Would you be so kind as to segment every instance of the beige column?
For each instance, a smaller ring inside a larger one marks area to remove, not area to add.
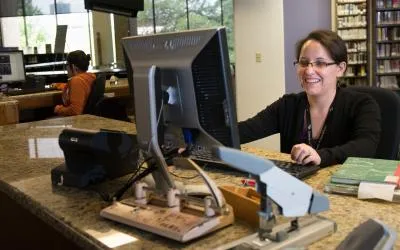
[[[124,62],[123,51],[121,41],[122,38],[129,36],[129,18],[125,16],[115,15],[114,16],[114,22],[115,36],[116,62],[119,68],[120,67],[124,67],[125,63]]]
[[[92,48],[92,53],[95,52],[95,62],[93,62],[93,65],[98,66],[103,66],[111,64],[114,61],[113,56],[113,42],[111,28],[110,14],[96,11],[92,11],[92,22],[93,34],[94,48]]]

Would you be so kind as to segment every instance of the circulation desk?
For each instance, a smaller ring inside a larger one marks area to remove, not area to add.
[[[105,128],[135,133],[135,124],[86,115],[62,118],[10,125],[0,126],[0,218],[2,223],[0,233],[0,248],[8,249],[26,244],[29,249],[41,249],[45,248],[62,249],[84,248],[89,249],[107,249],[106,245],[100,240],[112,232],[125,236],[132,242],[115,248],[120,249],[209,249],[237,239],[255,231],[239,221],[233,225],[187,244],[183,244],[143,231],[104,219],[99,214],[102,208],[108,206],[107,202],[102,201],[98,192],[107,192],[111,193],[123,185],[127,179],[125,177],[83,190],[65,187],[52,186],[50,176],[50,170],[59,164],[63,162],[62,154],[57,145],[58,136],[63,129],[69,127],[92,129]],[[346,236],[355,227],[368,218],[376,218],[400,232],[400,204],[376,201],[362,201],[353,197],[325,194],[329,197],[331,209],[321,215],[336,221],[338,228],[337,232],[310,246],[309,249],[334,249]],[[332,172],[336,170],[338,166],[323,169],[305,182],[321,192]],[[240,184],[241,176],[230,173],[212,172],[208,174],[216,180],[218,184]],[[257,149],[244,147],[243,150],[262,156],[279,159],[288,159],[288,155]],[[400,241],[396,240],[396,248],[400,249]],[[194,175],[190,172],[182,171],[182,174]]]

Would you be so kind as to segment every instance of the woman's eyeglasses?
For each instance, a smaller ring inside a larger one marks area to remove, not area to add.
[[[312,68],[318,70],[322,70],[326,68],[331,65],[338,64],[335,62],[330,62],[320,61],[316,61],[312,62],[306,61],[300,60],[302,61],[294,61],[294,66],[300,69],[306,69],[310,64]]]

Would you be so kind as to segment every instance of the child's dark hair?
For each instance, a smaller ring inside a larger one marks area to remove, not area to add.
[[[67,64],[70,65],[75,65],[78,69],[82,71],[86,71],[88,70],[89,62],[91,59],[90,54],[86,54],[81,50],[75,50],[77,51],[70,52],[67,56]]]

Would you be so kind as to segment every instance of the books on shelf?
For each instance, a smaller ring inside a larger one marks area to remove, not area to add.
[[[356,195],[361,199],[375,198],[387,200],[389,201],[400,202],[400,190],[398,189],[400,180],[400,161],[379,159],[353,157],[349,157],[338,171],[332,175],[330,182],[325,185],[324,191],[330,193],[336,193],[350,195]]]

